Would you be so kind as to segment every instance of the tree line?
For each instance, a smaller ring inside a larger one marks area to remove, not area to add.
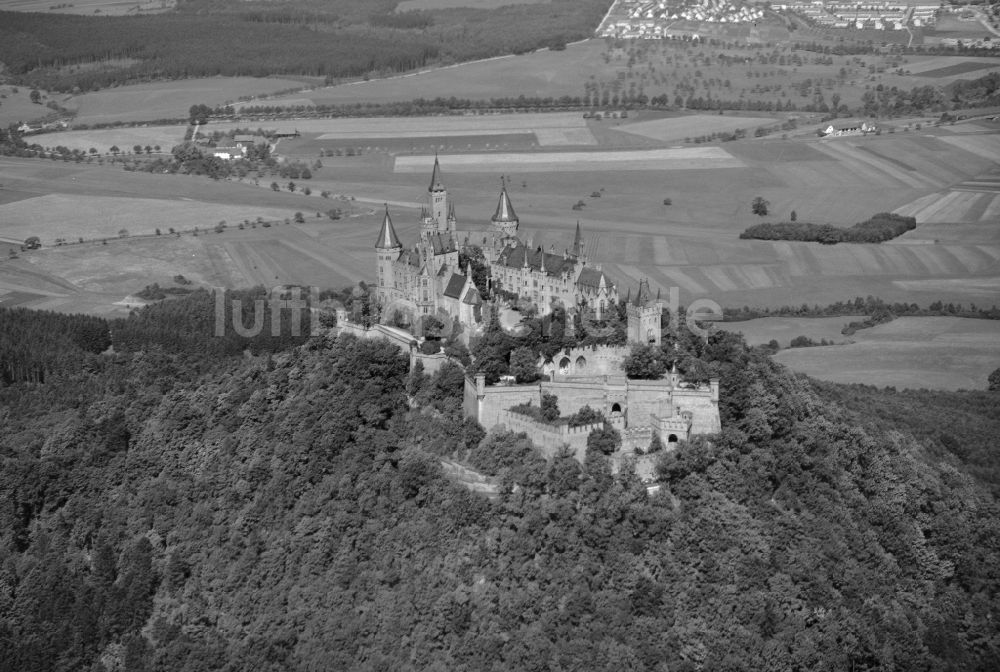
[[[822,225],[804,222],[763,223],[750,226],[740,234],[740,239],[777,240],[786,240],[808,242],[818,242],[823,244],[850,243],[879,243],[890,240],[916,228],[916,218],[909,216],[904,216],[892,213],[878,213],[867,220],[846,228],[826,224]]]

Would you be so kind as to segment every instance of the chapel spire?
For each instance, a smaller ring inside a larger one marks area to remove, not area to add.
[[[513,236],[516,232],[519,222],[508,195],[504,178],[502,176],[501,181],[501,190],[496,210],[491,220],[495,228],[507,236]]]

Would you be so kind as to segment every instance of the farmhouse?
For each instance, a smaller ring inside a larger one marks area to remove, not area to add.
[[[866,135],[870,133],[876,133],[879,129],[873,124],[869,125],[866,121],[858,125],[852,125],[840,127],[834,127],[831,123],[822,133],[824,137],[836,137],[860,135]]]

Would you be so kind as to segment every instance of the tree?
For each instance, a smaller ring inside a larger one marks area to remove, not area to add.
[[[29,95],[31,102],[35,104],[40,104],[41,98],[41,92],[37,89],[32,89]]]
[[[768,213],[769,202],[761,196],[757,196],[752,203],[752,213],[761,216],[766,216]]]
[[[294,221],[297,223],[304,223],[305,221],[304,216],[302,212],[296,212],[294,215]]]
[[[537,368],[537,363],[538,357],[537,353],[530,348],[526,347],[520,347],[515,349],[511,352],[509,369],[510,375],[514,375],[517,383],[522,384],[535,382],[539,379],[540,375]]]
[[[624,371],[629,378],[642,379],[658,379],[666,373],[669,363],[667,358],[662,349],[652,344],[635,344],[623,363]]]
[[[542,417],[546,422],[554,422],[560,418],[560,411],[558,407],[558,399],[556,395],[542,393],[540,409]]]
[[[121,150],[117,145],[113,145],[109,148],[109,152],[113,154],[116,157]]]
[[[1000,368],[996,368],[989,376],[988,379],[988,391],[1000,391]]]
[[[133,153],[138,155],[142,153],[143,149],[141,145],[137,144],[133,146]]]
[[[296,188],[295,182],[291,181],[287,184],[287,190],[288,188],[289,192],[294,192]]]
[[[587,442],[587,450],[595,450],[605,455],[610,455],[617,451],[621,445],[621,436],[619,432],[608,424],[602,429],[598,429],[591,432],[588,437]]]
[[[270,186],[271,189],[276,192],[280,190],[280,187],[277,182],[272,182]]]
[[[790,221],[793,222],[797,221],[797,214],[795,210],[792,210],[790,214]]]

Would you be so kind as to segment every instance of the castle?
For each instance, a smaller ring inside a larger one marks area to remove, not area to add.
[[[462,247],[479,243],[489,268],[489,281],[493,291],[520,298],[535,305],[540,315],[547,315],[559,304],[571,312],[585,310],[599,321],[618,299],[617,287],[598,265],[590,265],[579,223],[572,247],[560,254],[527,244],[518,237],[519,222],[505,184],[502,184],[496,209],[486,229],[459,231],[454,207],[443,184],[439,160],[435,158],[428,194],[428,201],[420,215],[420,238],[410,248],[404,247],[396,234],[387,205],[375,247],[377,272],[376,297],[383,312],[398,311],[409,313],[411,318],[430,315],[458,320],[463,327],[474,328],[483,321],[482,298],[472,279],[472,267],[460,268],[459,252]]]
[[[421,211],[419,240],[405,249],[394,229],[387,205],[375,247],[377,268],[376,296],[384,317],[390,310],[410,313],[412,318],[429,315],[452,318],[471,331],[483,323],[483,300],[473,280],[471,263],[460,269],[459,250],[479,242],[489,268],[489,284],[495,294],[532,303],[544,317],[560,305],[568,312],[583,311],[599,320],[620,301],[617,287],[598,265],[590,264],[579,222],[572,246],[560,254],[527,244],[518,237],[519,221],[504,182],[487,229],[459,231],[455,209],[443,184],[439,161],[435,158],[426,205]],[[697,434],[708,434],[720,431],[718,379],[702,385],[684,383],[675,369],[660,381],[627,379],[622,366],[630,348],[621,346],[594,346],[563,351],[550,362],[539,362],[543,381],[525,385],[487,385],[483,375],[465,379],[464,413],[488,429],[500,425],[529,432],[533,440],[549,452],[567,445],[582,459],[589,431],[552,428],[510,411],[513,406],[530,403],[540,407],[542,394],[556,395],[562,415],[572,414],[587,406],[602,413],[609,424],[622,432],[624,449],[646,450],[655,431],[668,446]],[[626,309],[628,343],[660,345],[663,303],[643,279],[634,297],[629,293]]]
[[[631,348],[622,346],[592,346],[565,350],[549,362],[541,363],[541,371],[546,374],[540,382],[526,385],[486,385],[485,376],[466,377],[463,403],[465,415],[476,420],[487,430],[499,425],[518,431],[526,431],[544,450],[568,445],[582,461],[588,432],[555,434],[542,427],[532,427],[532,421],[510,412],[511,407],[528,403],[540,407],[543,394],[556,395],[562,416],[574,414],[586,406],[603,414],[607,422],[622,433],[623,449],[645,451],[655,431],[667,446],[700,434],[711,434],[720,431],[719,396],[719,380],[714,378],[704,385],[683,382],[675,366],[665,378],[657,380],[630,379],[624,374],[623,363]],[[664,305],[659,296],[653,297],[647,281],[642,280],[636,295],[628,299],[627,312],[628,322],[627,331],[630,343],[660,345],[661,334],[660,323]],[[561,442],[548,447],[545,442]]]

